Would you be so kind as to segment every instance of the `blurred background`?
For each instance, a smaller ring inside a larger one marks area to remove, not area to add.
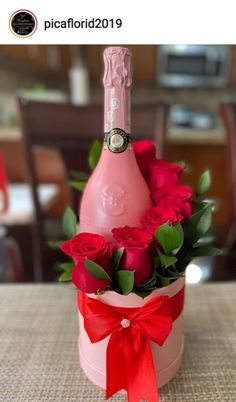
[[[67,180],[72,169],[89,173],[87,162],[88,150],[95,139],[103,139],[103,92],[102,79],[103,65],[102,58],[103,46],[13,45],[0,47],[0,209],[4,210],[0,215],[0,281],[7,282],[54,280],[55,272],[52,267],[53,263],[63,258],[58,251],[46,246],[49,240],[62,239],[61,221],[64,210],[68,204],[76,208],[81,193],[70,190]],[[133,55],[134,70],[132,100],[133,110],[133,136],[136,141],[147,137],[156,141],[159,156],[172,161],[184,161],[189,165],[183,181],[197,185],[198,176],[206,169],[211,169],[213,182],[209,195],[214,204],[214,226],[205,241],[210,243],[214,237],[217,245],[225,248],[225,256],[195,259],[186,272],[188,283],[236,279],[236,106],[236,46],[197,45],[159,46],[128,45]]]

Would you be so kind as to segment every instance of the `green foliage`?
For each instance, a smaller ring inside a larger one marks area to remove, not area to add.
[[[68,206],[63,216],[62,224],[64,233],[69,239],[75,236],[77,232],[77,219],[75,214],[73,210],[69,207]]]
[[[74,263],[72,262],[66,262],[64,263],[60,263],[54,268],[58,271],[63,271],[59,277],[59,281],[61,282],[65,282],[73,280],[72,279],[72,271],[74,267]]]
[[[211,183],[211,172],[209,170],[205,170],[207,171],[203,172],[199,179],[198,184],[197,192],[197,196],[201,196],[202,195],[210,189]]]
[[[68,183],[71,187],[79,191],[83,191],[87,183],[89,176],[89,175],[83,172],[79,171],[72,170],[70,173],[72,178],[72,180],[69,180]]]
[[[185,172],[188,172],[189,170],[189,166],[186,161],[182,160],[178,161],[175,161],[174,163],[179,166],[182,166],[184,168]]]
[[[137,285],[136,286],[134,289],[134,293],[135,293],[139,296],[144,299],[146,297],[155,289],[156,289],[156,286],[157,282],[155,274],[152,275],[152,276],[146,283]]]
[[[156,273],[157,281],[159,287],[161,287],[168,286],[171,282],[171,278],[166,276],[161,275],[160,273]]]
[[[215,256],[222,255],[222,250],[218,248],[209,246],[199,246],[194,248],[193,249],[191,253],[190,252],[191,257],[204,256]]]
[[[174,266],[175,264],[178,260],[177,258],[173,256],[169,256],[162,253],[158,250],[159,257],[160,259],[161,267],[166,268],[171,267],[169,266]]]
[[[65,271],[60,275],[59,280],[61,282],[68,282],[72,280],[72,275],[70,271]]]
[[[207,204],[205,204],[203,208],[194,213],[187,222],[186,225],[185,236],[186,234],[186,241],[191,244],[195,244],[198,240],[206,234],[211,225],[212,219],[212,209],[211,205]]]
[[[170,267],[172,268],[167,268],[169,269],[165,270],[165,275],[171,278],[172,279],[177,279],[184,276],[184,272],[179,272],[174,268],[176,267]]]
[[[74,267],[74,263],[72,262],[62,262],[64,263],[60,263],[57,265],[58,269],[59,270],[64,271],[68,271],[72,272],[72,270]]]
[[[48,241],[48,243],[47,243],[49,248],[56,250],[60,249],[60,247],[63,243],[63,241],[61,240],[50,240],[52,241]]]
[[[116,278],[116,282],[117,288],[120,293],[124,295],[128,295],[133,290],[134,284],[134,271],[118,270],[120,271],[117,271],[115,276]]]
[[[89,175],[86,173],[79,171],[71,170],[70,173],[71,177],[75,180],[78,181],[82,181],[86,182],[89,178]]]
[[[201,200],[202,201],[198,200],[193,200],[192,203],[193,209],[193,213],[197,212],[201,210],[208,205],[211,205],[212,207],[212,203],[211,203],[207,201]]]
[[[93,276],[98,279],[103,280],[107,280],[110,282],[111,282],[111,278],[110,277],[104,269],[98,264],[87,258],[85,260],[85,267],[88,272]]]
[[[166,270],[164,276],[162,273],[156,272],[157,283],[159,287],[167,286],[175,280],[179,278],[184,276],[184,274],[183,273],[173,272],[169,270],[167,272]]]
[[[86,182],[82,181],[70,180],[68,183],[70,186],[77,190],[82,191],[83,191],[86,185]]]
[[[156,277],[154,273],[152,276],[146,283],[137,285],[138,288],[145,290],[153,289],[154,285],[155,287],[156,281]]]
[[[149,290],[145,290],[137,288],[134,288],[133,292],[143,299],[144,299],[148,296],[150,295],[153,290],[154,289]]]
[[[92,171],[93,170],[94,170],[97,165],[98,162],[102,151],[102,144],[97,140],[95,140],[92,145],[89,154],[89,160],[88,158],[89,165]]]
[[[112,267],[114,271],[117,271],[119,267],[122,256],[124,251],[124,247],[120,247],[122,248],[118,248],[115,252],[114,254],[113,252],[112,261]]]
[[[165,252],[165,254],[170,255],[174,255],[178,252],[182,245],[184,240],[184,235],[183,230],[180,224],[174,225],[174,226],[167,223],[162,225],[157,229],[157,230],[155,234],[156,239],[162,247]]]

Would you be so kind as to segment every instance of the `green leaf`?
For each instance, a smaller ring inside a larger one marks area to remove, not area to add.
[[[186,171],[187,171],[189,170],[189,166],[186,161],[182,160],[178,161],[175,161],[174,163],[179,166],[182,166],[185,170]]]
[[[183,230],[180,224],[179,224],[172,226],[167,223],[162,225],[156,230],[155,236],[156,240],[160,243],[164,250],[167,255],[172,254],[176,254],[180,249],[183,243],[184,237]]]
[[[208,170],[206,170],[200,177],[198,183],[197,195],[200,196],[209,190],[209,189],[211,185],[211,172]]]
[[[211,203],[201,200],[203,201],[196,200],[192,200],[193,209],[194,213],[199,211],[206,207],[206,206],[210,204]]]
[[[163,287],[168,286],[171,282],[171,278],[167,277],[164,276],[158,273],[156,273],[157,280],[159,285],[159,287]]]
[[[92,145],[89,154],[89,160],[88,158],[89,165],[92,170],[94,170],[97,165],[98,162],[101,154],[102,148],[102,144],[97,140],[95,140]]]
[[[79,171],[71,170],[70,173],[71,177],[75,179],[77,181],[87,181],[89,177],[90,176],[86,173]]]
[[[159,265],[160,265],[160,261],[157,255],[152,255],[152,264],[155,268],[156,267]],[[156,246],[155,248],[157,251],[158,253],[158,249]]]
[[[168,269],[165,271],[166,277],[168,274],[168,278],[169,277],[172,279],[177,279],[181,277],[184,277],[185,276],[183,272],[171,271],[173,270]]]
[[[159,250],[158,252],[159,256],[161,265],[162,267],[167,268],[171,266],[175,265],[175,263],[179,260],[176,257],[172,256],[168,256],[164,254],[162,254]]]
[[[153,290],[151,289],[147,290],[136,288],[134,290],[135,295],[136,294],[143,299],[148,296],[150,295]]]
[[[116,272],[116,281],[118,288],[121,294],[128,295],[133,290],[134,284],[134,271],[133,271],[120,270]]]
[[[87,258],[85,260],[85,267],[88,272],[93,276],[98,279],[102,280],[106,280],[111,281],[111,278],[103,268],[103,267],[98,264]]]
[[[64,214],[62,224],[65,235],[69,238],[71,238],[76,235],[77,231],[77,219],[75,214],[73,210],[69,207],[68,206]]]
[[[120,247],[122,248],[118,248],[115,252],[112,257],[112,266],[114,271],[116,271],[119,267],[122,256],[124,251],[124,247]]]
[[[200,247],[195,247],[191,253],[190,252],[191,257],[204,256],[215,256],[222,255],[222,250],[218,248],[209,246],[198,246]]]
[[[73,269],[75,264],[72,262],[67,262],[63,263],[59,263],[58,266],[60,269],[61,270],[65,271],[72,272]]]
[[[61,282],[66,282],[71,281],[72,277],[71,272],[69,271],[65,271],[60,275],[59,280]]]
[[[47,242],[49,248],[57,250],[58,248],[59,250],[62,243],[63,245],[63,241],[55,240],[50,240],[52,241],[48,241],[48,244]]]
[[[188,221],[186,225],[186,239],[193,244],[203,236],[207,232],[211,225],[212,217],[212,209],[211,205],[207,204],[206,203],[205,207],[198,211],[193,214]]]
[[[67,182],[69,183],[68,184],[75,189],[81,191],[83,191],[87,183],[83,181],[79,181],[71,180]]]
[[[139,288],[143,290],[149,290],[153,288],[156,284],[156,277],[153,273],[153,275],[146,283],[137,285],[137,288]]]

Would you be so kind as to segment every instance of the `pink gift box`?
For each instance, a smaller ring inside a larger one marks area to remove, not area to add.
[[[177,319],[173,323],[173,328],[163,345],[159,347],[156,343],[151,342],[152,355],[156,371],[158,387],[165,385],[168,382],[176,375],[181,363],[184,345],[184,340],[182,330],[182,318],[183,312],[181,312]],[[89,379],[98,386],[105,389],[106,385],[106,352],[109,336],[102,340],[96,343],[91,343],[84,326],[84,318],[79,311],[79,324],[80,328],[79,343],[79,355],[81,367]],[[185,282],[185,278],[180,278],[168,286],[154,290],[149,296],[144,299],[133,293],[127,296],[121,295],[113,291],[109,291],[101,295],[87,295],[90,297],[112,306],[125,307],[141,307],[150,300],[158,295],[163,296],[173,297],[184,288]]]

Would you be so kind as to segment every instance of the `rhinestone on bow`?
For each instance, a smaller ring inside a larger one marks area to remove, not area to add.
[[[131,323],[129,319],[128,319],[125,318],[121,320],[121,326],[124,328],[126,328],[130,327]]]

